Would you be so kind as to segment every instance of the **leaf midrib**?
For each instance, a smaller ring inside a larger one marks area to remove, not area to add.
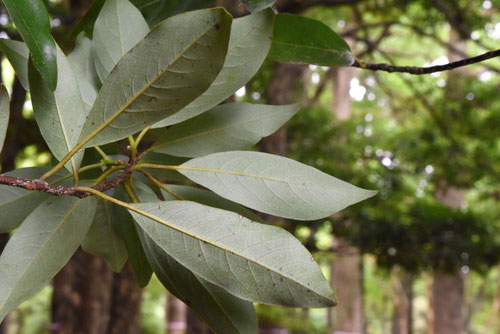
[[[257,260],[252,259],[242,254],[236,252],[214,242],[208,239],[201,237],[182,228],[166,221],[152,214],[150,214],[134,206],[130,206],[129,209],[131,209],[137,213],[161,224],[167,227],[177,231],[193,238],[197,240],[208,244],[226,253],[230,253],[235,255],[246,261],[253,263],[258,266],[273,272],[278,275],[296,284],[301,287],[308,289],[313,292],[320,297],[326,299],[330,299],[315,291],[312,287],[307,287],[292,277],[273,268],[272,268],[265,264],[261,263]],[[148,233],[149,237],[152,239],[154,238]]]
[[[281,44],[290,46],[294,46],[299,48],[314,49],[322,51],[330,52],[339,54],[344,55],[351,55],[351,54],[348,50],[342,51],[328,48],[324,47],[311,46],[307,45],[291,43],[287,42],[279,41],[274,40],[273,43],[277,44]]]
[[[80,143],[81,147],[87,143],[119,116],[149,88],[155,82],[164,74],[197,42],[203,37],[218,23],[224,18],[222,16],[210,26],[206,31],[199,35],[199,37],[195,39],[190,43],[158,74],[149,82],[135,95],[123,106],[114,114],[100,126],[95,130],[86,138]]]

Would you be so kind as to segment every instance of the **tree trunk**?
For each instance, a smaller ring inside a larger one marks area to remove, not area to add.
[[[121,274],[114,274],[109,268],[103,259],[78,250],[69,262],[56,276],[53,283],[54,289],[52,300],[52,317],[51,332],[55,334],[95,334],[138,333],[140,329],[140,318],[141,290],[137,287],[132,273],[128,265],[124,266]]]
[[[333,259],[331,269],[331,283],[336,289],[338,305],[328,312],[328,327],[330,331],[336,331],[350,333],[363,333],[364,329],[363,312],[362,266],[362,259],[356,247],[348,245],[342,238],[334,238],[334,248],[336,252]]]
[[[462,333],[464,324],[462,310],[464,287],[464,276],[458,268],[455,274],[449,274],[437,272],[435,274],[432,289],[432,306],[434,325],[433,334]],[[442,179],[435,194],[436,199],[442,204],[451,208],[459,209],[462,205],[464,201],[465,190],[451,185],[445,180]],[[446,99],[451,100],[462,99],[464,84],[463,76],[468,74],[468,69],[463,68],[447,73],[448,78],[447,82]],[[457,32],[452,29],[450,31],[449,43],[454,46],[455,50],[462,52],[466,52],[466,46],[465,41],[461,40]],[[461,55],[449,49],[448,57],[450,62],[460,59]],[[449,112],[453,116],[453,109]]]
[[[395,306],[393,324],[393,334],[412,334],[412,321],[413,323],[412,315],[413,309],[412,305],[413,295],[413,287],[414,275],[396,267],[391,274],[391,280],[395,293],[395,300],[394,302]]]
[[[272,105],[283,105],[292,103],[294,100],[294,96],[303,77],[303,74],[307,67],[302,65],[275,63],[271,80],[267,90],[267,102]],[[286,124],[273,134],[261,140],[259,147],[261,151],[282,156],[286,154],[287,148],[287,133]]]
[[[183,334],[187,327],[187,306],[180,300],[174,296],[168,293],[167,300],[167,334]]]
[[[462,273],[452,274],[438,273],[435,273],[432,287],[434,319],[434,334],[454,334],[461,333],[463,328],[462,313],[462,309],[464,286],[464,279]]]
[[[137,286],[133,273],[128,263],[127,263],[119,274],[115,273],[113,279],[110,315],[110,319],[107,333],[112,334],[134,334],[140,332],[140,324],[141,315],[140,313],[142,301],[142,289]]]
[[[53,282],[54,290],[52,298],[52,321],[51,328],[53,334],[102,334],[106,333],[110,319],[109,312],[111,300],[111,286],[113,276],[106,263],[101,258],[88,254],[79,249],[66,266],[58,273]]]
[[[353,333],[362,333],[364,330],[362,275],[362,258],[356,248],[349,244],[343,239],[334,237],[333,244],[335,250],[337,250],[333,257],[331,269],[331,283],[333,287],[342,287],[337,290],[338,305],[331,311],[327,313],[328,317],[328,325],[329,329]],[[355,73],[354,68],[339,68],[333,72],[333,90],[334,95],[332,109],[336,121],[343,121],[349,119],[352,113],[351,106],[351,100],[349,92],[350,88],[350,83]],[[348,140],[345,138],[337,138],[342,141]],[[353,41],[346,40],[348,43]]]

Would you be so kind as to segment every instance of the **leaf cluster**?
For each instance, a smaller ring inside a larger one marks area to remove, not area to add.
[[[35,118],[43,138],[58,163],[50,168],[25,168],[0,176],[0,232],[15,231],[0,258],[0,319],[50,281],[80,246],[88,252],[105,258],[112,270],[119,272],[128,260],[139,286],[145,286],[154,272],[166,288],[193,309],[217,333],[248,333],[257,331],[253,302],[299,307],[326,307],[335,305],[334,293],[311,254],[294,236],[279,227],[263,224],[253,210],[272,215],[304,221],[323,218],[377,193],[359,188],[316,169],[287,158],[246,150],[278,129],[300,110],[297,105],[273,106],[243,103],[220,104],[253,77],[268,55],[282,61],[300,61],[321,64],[350,65],[352,58],[348,45],[321,22],[289,15],[276,14],[269,7],[274,1],[247,1],[253,14],[234,20],[222,7],[173,14],[202,6],[202,2],[161,2],[161,11],[152,10],[150,1],[107,0],[95,2],[81,22],[74,50],[66,55],[54,41],[47,28],[48,16],[41,0],[5,1],[24,41],[2,40],[1,44],[19,79],[31,94]],[[0,90],[0,135],[4,135],[9,114],[7,91]],[[34,12],[45,14],[37,20],[22,21]],[[39,190],[66,196],[56,197],[33,191],[33,183]],[[126,150],[116,150],[124,141],[128,144]],[[291,38],[286,32],[293,28],[296,32]],[[36,38],[46,34],[47,40]]]

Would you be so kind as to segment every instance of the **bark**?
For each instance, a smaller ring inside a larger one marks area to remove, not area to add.
[[[167,302],[167,330],[168,334],[183,334],[187,327],[186,319],[187,315],[187,306],[180,300],[174,296],[168,293]]]
[[[54,290],[52,300],[52,321],[51,328],[53,334],[85,334],[102,334],[106,333],[110,319],[109,312],[111,301],[111,287],[113,275],[105,263],[101,258],[90,255],[79,249],[67,265],[58,273],[53,282]]]

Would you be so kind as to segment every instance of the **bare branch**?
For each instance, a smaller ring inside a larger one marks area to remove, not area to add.
[[[355,63],[352,66],[357,68],[366,69],[374,71],[383,71],[391,73],[396,72],[407,73],[417,75],[427,74],[444,71],[450,70],[480,62],[500,56],[500,49],[488,52],[481,55],[475,57],[463,59],[459,61],[454,62],[443,65],[432,66],[428,67],[400,66],[394,66],[386,64],[378,64],[366,63],[356,59]]]

